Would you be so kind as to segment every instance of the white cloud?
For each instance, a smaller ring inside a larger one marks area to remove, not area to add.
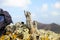
[[[57,17],[55,16],[59,16],[60,14],[57,12],[52,12],[51,15]]]
[[[47,4],[43,4],[41,8],[41,11],[47,11],[48,9],[48,5]]]
[[[53,7],[56,8],[60,8],[60,2],[55,2],[57,3],[53,4]]]
[[[18,7],[25,7],[29,5],[30,3],[31,5],[31,0],[5,0],[5,2],[1,5],[6,6]]]

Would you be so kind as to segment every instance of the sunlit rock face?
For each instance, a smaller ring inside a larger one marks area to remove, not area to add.
[[[23,22],[21,23],[22,22],[18,22],[14,24],[7,25],[5,29],[6,31],[5,35],[2,35],[0,38],[0,40],[60,40],[60,34],[58,34],[49,30],[39,29],[37,29],[37,25],[36,21],[32,22],[29,14],[31,12],[24,12],[28,14],[25,14],[27,18],[26,17],[26,22],[28,23],[24,24]],[[28,15],[28,16],[27,17],[27,15]],[[29,20],[28,21],[28,19],[29,19]]]

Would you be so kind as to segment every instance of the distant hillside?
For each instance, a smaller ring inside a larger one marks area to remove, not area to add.
[[[53,23],[49,24],[45,24],[37,22],[38,28],[39,29],[44,29],[53,31],[57,33],[60,33],[60,25]]]

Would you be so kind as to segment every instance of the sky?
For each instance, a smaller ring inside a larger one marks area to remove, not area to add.
[[[26,20],[24,13],[24,10],[27,11],[31,12],[31,15],[32,21],[35,20],[41,23],[49,24],[52,23],[60,24],[60,0],[0,0],[0,8],[4,9],[2,10],[8,11],[11,16],[14,23],[23,21],[24,23]]]

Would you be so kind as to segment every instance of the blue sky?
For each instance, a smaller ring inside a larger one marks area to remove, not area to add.
[[[26,20],[24,14],[24,10],[32,12],[31,13],[32,20],[35,20],[39,22],[48,24],[53,23],[55,23],[60,24],[60,0],[0,0],[0,8],[2,8],[4,10],[8,11],[9,13],[12,17],[13,22],[15,23],[21,21],[19,22],[24,21],[25,23]]]

